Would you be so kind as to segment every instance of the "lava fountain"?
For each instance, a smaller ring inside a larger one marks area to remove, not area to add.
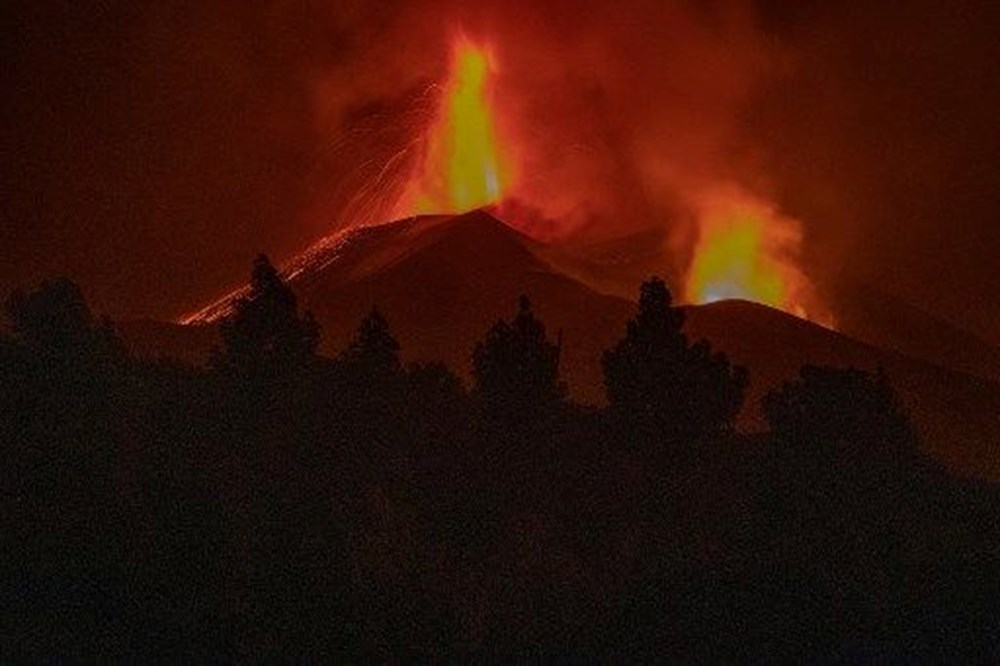
[[[493,77],[497,70],[495,58],[489,46],[474,42],[462,34],[453,39],[448,77],[442,87],[436,114],[423,142],[423,151],[401,201],[402,207],[410,214],[441,213],[460,213],[499,202],[511,179],[511,167],[501,154],[493,105]]]
[[[801,225],[797,220],[780,214],[772,205],[738,188],[719,188],[702,197],[697,206],[698,237],[695,243],[685,287],[687,301],[698,303],[707,303],[725,299],[741,299],[764,304],[832,327],[832,319],[818,304],[809,281],[797,266],[801,240]]]

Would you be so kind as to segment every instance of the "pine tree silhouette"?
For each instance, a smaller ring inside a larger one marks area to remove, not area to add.
[[[265,255],[260,254],[253,263],[249,293],[237,301],[233,313],[222,322],[221,331],[224,349],[214,355],[213,366],[240,373],[278,372],[300,368],[314,360],[319,338],[319,327],[309,311],[300,317],[297,310],[297,299]]]
[[[550,408],[565,398],[565,386],[559,379],[560,345],[549,341],[543,323],[534,316],[529,299],[523,295],[519,298],[519,312],[511,323],[501,319],[488,332],[485,339],[476,345],[473,356],[474,391],[493,410],[510,414],[527,414]]]
[[[810,588],[824,595],[842,595],[856,600],[850,617],[841,621],[865,623],[884,611],[885,600],[904,599],[910,586],[906,576],[907,532],[913,526],[912,508],[927,496],[929,488],[922,484],[917,455],[917,440],[885,376],[852,369],[808,365],[801,368],[799,377],[764,397],[763,406],[775,446],[778,474],[772,487],[770,513],[777,522],[775,529],[791,562],[809,563],[798,573]],[[839,572],[832,586],[829,571]],[[830,548],[830,544],[851,544],[845,548]]]
[[[626,335],[616,346],[605,352],[602,362],[607,396],[614,414],[651,436],[672,438],[698,435],[720,430],[731,425],[742,403],[749,375],[742,367],[732,366],[724,354],[713,354],[706,340],[690,345],[683,332],[684,312],[672,306],[670,293],[664,281],[654,277],[641,285],[638,314],[628,323]]]
[[[392,335],[387,321],[377,308],[373,307],[369,314],[362,321],[354,339],[341,357],[344,362],[365,372],[381,375],[393,375],[399,373],[402,367],[398,354],[399,344]]]
[[[780,442],[793,447],[806,455],[833,456],[842,460],[899,461],[912,457],[916,451],[917,442],[907,417],[902,410],[886,377],[881,371],[874,375],[863,370],[807,365],[801,368],[799,378],[766,395],[763,402],[765,416],[772,432]]]
[[[66,277],[44,282],[37,290],[28,293],[18,290],[12,293],[6,304],[6,310],[16,337],[20,342],[43,357],[61,362],[81,362],[96,363],[125,357],[125,348],[108,318],[96,319],[88,307],[78,286]]]

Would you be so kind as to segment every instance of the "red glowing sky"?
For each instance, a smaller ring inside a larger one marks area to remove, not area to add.
[[[523,195],[563,234],[605,237],[660,224],[681,239],[707,192],[736,188],[801,224],[801,265],[819,283],[863,280],[1000,341],[998,284],[1000,132],[994,118],[1000,106],[1000,51],[992,32],[999,19],[994,2],[964,3],[960,10],[929,1],[858,8],[815,2],[484,2],[471,9],[460,2],[315,3],[167,2],[144,8],[128,2],[76,3],[15,1],[8,6],[3,133],[4,161],[0,286],[5,291],[54,273],[75,276],[99,309],[117,316],[172,316],[212,299],[244,277],[249,259],[260,249],[287,258],[345,219],[345,204],[374,185],[387,160],[413,140],[413,128],[425,122],[429,91],[448,64],[450,31],[457,24],[488,38],[500,63],[496,104],[518,143]],[[691,241],[663,261],[690,261]]]

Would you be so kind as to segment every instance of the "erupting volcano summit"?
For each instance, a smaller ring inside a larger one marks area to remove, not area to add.
[[[511,180],[512,169],[502,152],[494,118],[492,76],[496,67],[495,59],[490,48],[473,41],[460,33],[453,41],[448,76],[441,88],[441,96],[436,116],[421,144],[423,149],[414,174],[402,198],[402,208],[412,214],[460,213],[499,202]]]
[[[395,209],[399,218],[419,214],[458,214],[518,197],[516,181],[518,170],[510,138],[501,134],[497,120],[495,75],[500,68],[493,48],[486,42],[475,41],[459,31],[452,41],[447,75],[439,87],[438,103],[431,122],[416,144],[418,148],[413,169]],[[690,197],[697,221],[696,237],[682,295],[691,303],[707,303],[726,298],[739,298],[762,303],[832,327],[833,319],[819,302],[805,274],[795,265],[801,240],[798,222],[779,213],[773,205],[733,184],[727,182]],[[531,234],[531,224],[522,224],[520,219],[507,220]]]

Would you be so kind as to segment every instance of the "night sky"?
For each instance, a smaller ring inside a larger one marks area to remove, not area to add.
[[[534,123],[539,147],[558,164],[579,164],[581,173],[557,173],[547,180],[551,200],[594,212],[574,233],[605,235],[663,221],[684,170],[704,178],[735,177],[771,197],[804,226],[802,266],[818,282],[863,280],[1000,343],[1000,178],[1000,5],[994,2],[618,2],[613,8],[577,2],[500,2],[471,9],[458,2],[305,2],[221,0],[142,2],[7,1],[3,8],[3,201],[0,225],[0,291],[30,285],[47,276],[64,273],[80,282],[96,310],[118,317],[173,317],[201,305],[241,280],[258,250],[285,259],[329,230],[364,161],[384,154],[385,133],[367,131],[437,76],[446,53],[448,27],[457,22],[491,38],[504,60],[506,81],[518,81],[514,106]],[[608,194],[577,202],[574,184],[592,194],[592,181],[608,186]],[[585,145],[578,163],[565,150]]]

